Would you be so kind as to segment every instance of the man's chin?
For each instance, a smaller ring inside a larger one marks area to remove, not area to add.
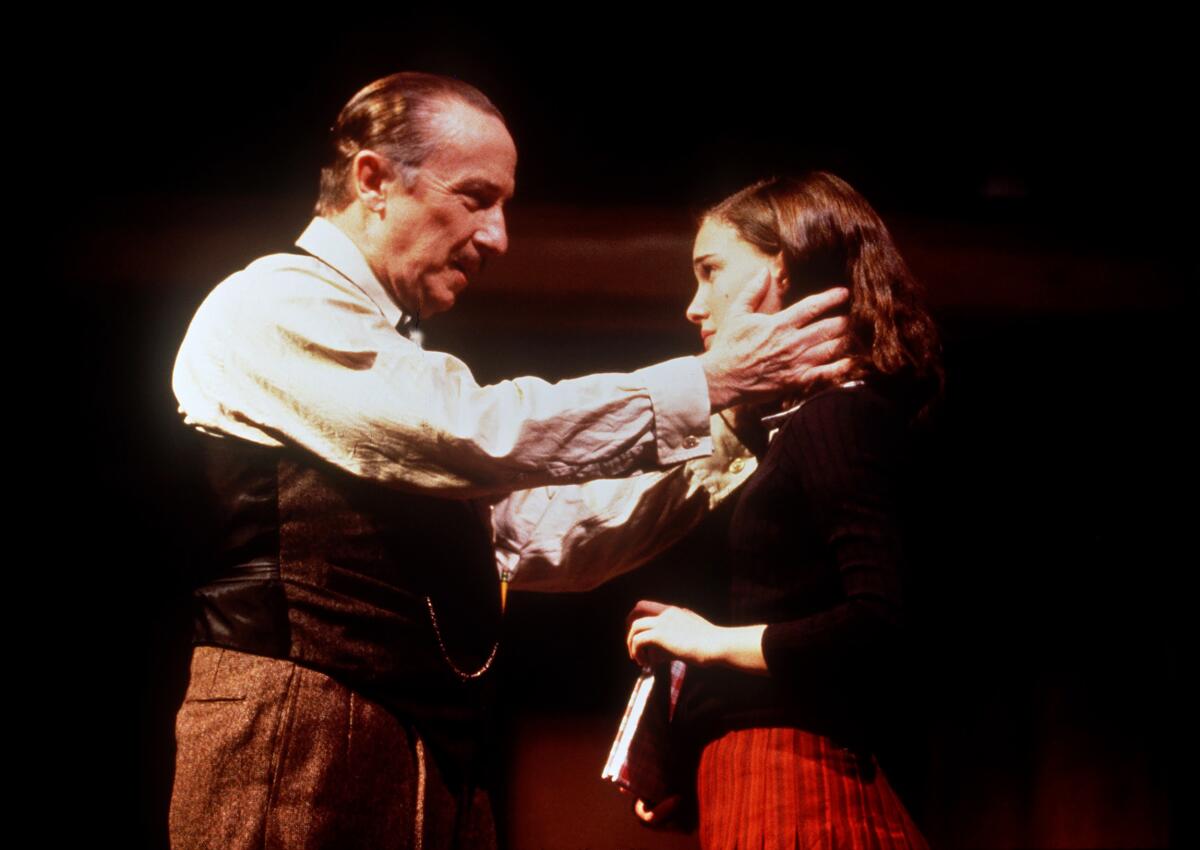
[[[452,309],[455,305],[457,301],[457,293],[449,291],[443,291],[436,293],[429,293],[423,304],[423,317],[427,317],[446,312]]]
[[[423,307],[425,316],[446,312],[454,307],[457,302],[458,296],[466,289],[469,282],[466,275],[460,270],[454,268],[450,281],[444,283],[440,281],[426,290]]]

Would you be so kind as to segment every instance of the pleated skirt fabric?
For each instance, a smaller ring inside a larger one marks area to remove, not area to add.
[[[857,755],[822,736],[794,728],[757,728],[733,731],[710,743],[703,751],[698,774],[699,834],[702,850],[814,850],[821,847],[854,850],[927,850],[928,846],[872,756]]]

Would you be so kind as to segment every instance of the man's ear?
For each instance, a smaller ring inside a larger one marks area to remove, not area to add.
[[[363,149],[356,154],[351,165],[350,176],[354,193],[365,207],[375,212],[381,212],[386,207],[388,193],[403,188],[403,181],[399,179],[395,166],[389,159],[369,149]]]

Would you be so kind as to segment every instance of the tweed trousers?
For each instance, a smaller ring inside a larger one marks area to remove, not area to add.
[[[494,848],[497,842],[487,793],[476,788],[458,794],[447,786],[417,732],[386,709],[322,673],[291,662],[202,645],[194,649],[188,690],[176,720],[177,758],[169,821],[172,848],[238,850],[245,848],[394,848],[406,850],[448,850],[452,848]]]

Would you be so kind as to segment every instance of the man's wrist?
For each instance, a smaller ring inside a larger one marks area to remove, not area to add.
[[[647,389],[654,412],[656,454],[660,466],[667,466],[711,454],[710,410],[705,395],[707,391],[707,377],[697,356],[680,357],[644,368],[634,373]]]
[[[729,407],[736,403],[738,399],[736,388],[729,379],[728,372],[720,368],[710,351],[698,356],[707,385],[711,412],[716,413]]]

